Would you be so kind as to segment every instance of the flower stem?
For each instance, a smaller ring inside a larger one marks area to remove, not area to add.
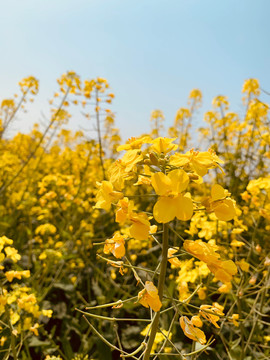
[[[163,227],[162,255],[158,285],[158,292],[161,303],[162,302],[164,287],[166,275],[167,264],[168,244],[168,224],[164,224]],[[149,360],[151,351],[155,338],[158,328],[159,323],[160,311],[158,311],[155,316],[153,322],[151,329],[151,331],[147,345],[147,347],[144,355],[143,360]]]

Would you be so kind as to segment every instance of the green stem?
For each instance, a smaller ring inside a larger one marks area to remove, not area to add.
[[[160,300],[162,303],[164,287],[166,275],[168,250],[168,224],[164,224],[163,227],[163,236],[162,251],[162,255],[158,285],[158,292]],[[151,351],[155,338],[158,328],[159,323],[160,311],[158,311],[153,321],[152,328],[151,326],[151,331],[147,345],[147,347],[144,355],[143,360],[149,360]]]

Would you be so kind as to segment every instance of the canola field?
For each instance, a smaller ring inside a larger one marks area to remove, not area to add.
[[[203,95],[197,88],[191,91],[184,107],[179,108],[170,126],[166,127],[162,110],[153,110],[150,118],[151,132],[125,142],[121,140],[116,118],[110,107],[115,97],[106,79],[83,80],[74,72],[68,72],[59,77],[55,93],[49,104],[51,115],[47,122],[34,125],[30,133],[11,136],[9,131],[22,112],[28,110],[38,94],[39,82],[31,76],[19,82],[18,93],[14,97],[1,100],[0,125],[0,359],[82,360],[155,359],[266,360],[270,358],[269,301],[270,267],[270,136],[269,105],[261,100],[261,93],[269,97],[269,93],[261,89],[257,79],[249,79],[244,82],[242,93],[242,110],[240,114],[232,112],[226,95],[214,97],[210,111],[204,113],[203,126],[195,131],[191,124],[203,101]],[[77,107],[94,127],[96,136],[90,138],[87,132],[69,130],[70,105]]]

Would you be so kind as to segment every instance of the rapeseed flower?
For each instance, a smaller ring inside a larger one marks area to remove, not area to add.
[[[181,316],[179,320],[180,320],[180,325],[185,335],[189,338],[200,343],[202,345],[206,343],[206,338],[204,332],[195,326],[194,325],[192,321],[190,320],[185,316]]]
[[[189,183],[189,178],[187,174],[181,169],[171,171],[167,176],[163,172],[158,172],[152,175],[152,185],[154,188],[157,195],[159,195],[159,199],[154,206],[153,210],[153,214],[156,221],[160,223],[166,223],[172,221],[176,217],[180,220],[184,221],[188,220],[192,217],[193,211],[193,203],[188,194],[183,195],[182,193],[185,191]]]
[[[111,253],[117,258],[122,258],[125,254],[125,240],[123,236],[118,232],[116,232],[112,238],[105,241],[104,250],[103,250],[105,254],[107,254]]]
[[[144,289],[138,293],[138,300],[143,306],[147,308],[151,307],[153,311],[158,312],[160,309],[162,305],[158,294],[158,290],[151,281],[146,281]]]
[[[217,323],[217,321],[221,318],[219,317],[224,315],[223,311],[222,313],[223,307],[219,306],[205,305],[201,305],[200,308],[200,312],[199,310],[200,315],[213,324],[216,328],[220,328],[220,327]],[[206,309],[207,311],[207,312],[205,311]],[[211,312],[213,313],[210,313]]]

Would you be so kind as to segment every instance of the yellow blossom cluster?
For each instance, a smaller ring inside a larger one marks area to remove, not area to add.
[[[0,239],[0,269],[6,279],[1,281],[0,304],[0,316],[2,320],[0,329],[1,341],[1,346],[8,345],[8,343],[13,341],[12,337],[16,337],[20,334],[24,335],[28,331],[36,336],[38,336],[39,321],[41,316],[51,317],[53,312],[52,310],[41,310],[36,296],[32,291],[32,289],[24,285],[24,283],[20,284],[16,281],[15,283],[14,279],[20,280],[30,278],[30,270],[10,270],[6,271],[4,264],[9,258],[15,265],[21,258],[21,257],[13,246],[13,241],[5,236],[1,236]],[[9,334],[8,337],[4,334]]]

